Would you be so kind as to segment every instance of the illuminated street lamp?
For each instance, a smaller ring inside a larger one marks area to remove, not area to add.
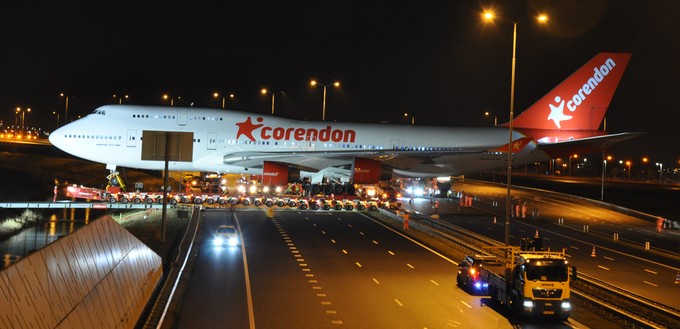
[[[509,245],[510,219],[511,195],[512,158],[512,151],[511,146],[513,143],[513,128],[514,106],[515,82],[516,54],[517,24],[525,20],[517,21],[507,20],[513,24],[513,43],[512,56],[511,79],[511,87],[509,119],[508,125],[509,129],[508,157],[507,166],[507,192],[506,207],[505,230],[505,245]],[[496,18],[495,14],[491,11],[486,10],[482,15],[485,22],[493,22]],[[546,23],[548,19],[547,15],[542,14],[535,18],[540,23]]]
[[[571,167],[572,169],[572,158],[578,158],[578,154],[574,154],[569,156],[569,166],[568,171],[569,169],[568,174],[570,176],[572,176]]]
[[[113,94],[113,98],[118,101],[118,104],[122,104],[122,100],[125,99],[127,100],[130,97],[127,95],[119,95]]]
[[[340,82],[336,81],[331,84],[324,84],[320,83],[315,80],[311,80],[309,85],[314,86],[319,85],[323,87],[323,93],[322,114],[322,121],[325,121],[326,107],[326,103],[327,87],[330,86],[340,87]]]
[[[626,161],[625,163],[628,168],[628,180],[631,180],[631,168],[632,162],[630,161]]]
[[[19,120],[18,122],[19,113],[21,112],[21,111],[20,107],[17,107],[15,110],[15,122],[14,127],[18,127]]]
[[[267,89],[266,88],[262,88],[261,90],[261,94],[264,95],[268,95],[266,94],[271,93],[272,98],[271,99],[271,114],[273,115],[275,111],[275,96],[276,92],[271,92]],[[278,91],[281,93],[283,93],[283,91]]]
[[[163,100],[170,100],[170,105],[171,107],[174,106],[174,101],[175,97],[172,97],[170,95],[166,94],[165,93],[162,97]],[[179,101],[181,98],[182,97],[176,97]]]
[[[659,183],[662,183],[663,166],[663,164],[661,163],[656,163],[657,164],[654,164],[660,168],[659,171]]]
[[[59,118],[60,116],[58,112],[54,111],[51,113],[56,116],[56,126],[58,129],[59,125]]]
[[[607,162],[612,160],[612,156],[605,156],[607,157],[603,159],[602,181],[601,182],[601,201],[605,201],[603,200],[604,196],[604,185],[606,173]],[[603,152],[603,157],[604,155],[604,150]]]
[[[494,126],[497,126],[497,115],[494,114],[493,113],[494,119]],[[485,117],[489,117],[493,114],[492,113],[491,113],[487,111],[484,113]]]
[[[213,95],[214,98],[220,98],[221,96],[222,102],[222,109],[224,109],[226,104],[226,99],[227,95],[222,95],[217,92],[214,92]],[[235,97],[236,96],[232,93],[231,93],[227,96],[231,99],[234,99]]]
[[[414,125],[415,121],[415,116],[413,115],[411,115],[411,125]],[[407,118],[409,117],[409,114],[408,113],[404,113],[404,117]]]
[[[69,100],[69,96],[64,94],[65,93],[60,93],[60,97],[64,97],[65,99],[65,109],[64,120],[65,124],[68,123],[67,118],[68,114]]]
[[[16,113],[21,113],[21,131],[23,131],[25,126],[25,115],[28,111],[29,113],[31,112],[31,108],[22,109],[19,107],[17,107],[16,111],[18,112]]]

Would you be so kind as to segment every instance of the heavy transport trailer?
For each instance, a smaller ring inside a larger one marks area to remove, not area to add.
[[[233,196],[217,194],[174,194],[168,193],[168,203],[172,205],[183,204],[206,205],[223,205],[264,206],[271,207],[275,206],[297,208],[304,210],[308,209],[315,210],[321,209],[326,210],[344,210],[351,211],[355,209],[360,211],[369,210],[373,211],[385,206],[382,202],[349,197],[340,199],[312,198],[293,196],[251,196],[239,195]],[[114,188],[110,188],[106,190],[75,185],[67,187],[66,197],[113,203],[132,203],[161,204],[163,200],[163,192],[124,192]]]
[[[565,321],[571,314],[572,309],[571,300],[570,282],[576,280],[576,268],[569,265],[564,251],[550,251],[536,250],[535,246],[541,246],[542,240],[538,239],[523,239],[522,247],[509,246],[495,247],[483,247],[483,253],[497,257],[497,266],[485,266],[480,269],[482,280],[488,284],[488,292],[492,300],[504,305],[520,316],[535,318],[542,317],[554,318]]]

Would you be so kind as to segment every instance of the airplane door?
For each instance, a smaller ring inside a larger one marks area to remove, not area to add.
[[[212,132],[209,132],[208,135],[208,140],[207,149],[210,150],[216,150],[217,142],[217,137],[216,133]]]
[[[178,125],[182,126],[187,125],[188,115],[188,109],[186,108],[179,108],[178,106],[177,111],[177,121]]]
[[[400,145],[400,140],[398,139],[391,139],[390,142],[391,145],[391,149],[397,149]]]
[[[136,147],[136,130],[134,129],[128,129],[127,132],[127,141],[126,143],[127,147]]]

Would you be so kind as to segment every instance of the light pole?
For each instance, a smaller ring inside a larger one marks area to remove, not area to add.
[[[163,100],[170,100],[170,105],[171,107],[174,106],[174,101],[175,97],[172,97],[170,95],[166,94],[165,93],[162,97]],[[176,97],[179,101],[181,98],[182,97]]]
[[[663,165],[662,163],[656,163],[656,167],[657,165],[660,169],[659,170],[659,183],[662,183]]]
[[[511,91],[510,100],[509,121],[508,125],[509,129],[508,158],[507,163],[507,193],[506,204],[505,227],[505,245],[509,247],[510,218],[511,196],[512,157],[513,131],[514,104],[515,84],[516,56],[517,24],[522,21],[510,21],[513,25],[513,39],[512,56],[511,79]],[[487,11],[482,14],[483,19],[488,22],[493,21],[496,17],[492,11]],[[536,18],[539,23],[546,23],[548,19],[547,15],[541,14]]]
[[[415,121],[415,116],[413,115],[410,116],[411,118],[411,125],[414,125]],[[409,117],[409,115],[408,113],[404,113],[404,117],[407,118]]]
[[[626,161],[625,164],[627,165],[628,169],[628,179],[630,182],[631,178],[631,168],[632,162],[630,161]]]
[[[315,80],[311,80],[309,85],[314,86],[319,85],[323,87],[323,93],[322,114],[322,121],[325,121],[326,107],[326,103],[327,87],[332,85],[333,86],[338,87],[340,86],[340,82],[336,81],[331,84],[324,84],[320,83]]]
[[[68,114],[69,100],[69,96],[64,94],[65,93],[60,93],[60,97],[64,97],[65,99],[65,109],[64,120],[65,124],[68,123],[67,118]]]
[[[56,116],[56,128],[60,127],[59,126],[59,116],[60,116],[58,112],[54,111],[51,113]]]
[[[113,98],[118,101],[118,104],[122,104],[122,100],[124,99],[128,99],[130,97],[127,95],[121,95],[119,96],[115,94],[113,94]]]
[[[17,112],[21,112],[21,131],[23,131],[25,127],[25,116],[26,112],[31,112],[31,108],[24,109],[18,108],[17,107]]]
[[[19,122],[18,120],[19,114],[21,111],[20,107],[17,107],[15,110],[15,122],[14,127],[18,127]]]
[[[272,95],[271,102],[271,114],[273,115],[275,111],[275,92],[271,92],[271,97]],[[262,88],[261,90],[261,94],[266,96],[269,91],[265,88]]]
[[[569,166],[568,171],[569,169],[568,174],[570,176],[572,176],[572,170],[571,172],[572,164],[572,158],[578,158],[578,154],[574,154],[569,156]]]
[[[497,115],[494,114],[493,117],[494,115],[494,126],[497,126]],[[489,117],[493,114],[487,111],[484,113],[485,117]]]
[[[221,95],[217,92],[214,92],[213,95],[214,98],[220,98],[221,96],[222,102],[222,109],[224,109],[226,105],[226,95]],[[231,99],[234,99],[235,97],[236,96],[232,93],[231,93],[227,96]]]

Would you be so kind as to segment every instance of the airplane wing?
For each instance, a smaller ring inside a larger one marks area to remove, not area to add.
[[[583,138],[577,140],[542,144],[538,144],[540,149],[555,157],[563,156],[570,153],[584,153],[591,152],[594,150],[601,150],[606,149],[617,143],[634,138],[644,133],[642,132],[624,132],[626,133],[621,133],[598,136]]]

